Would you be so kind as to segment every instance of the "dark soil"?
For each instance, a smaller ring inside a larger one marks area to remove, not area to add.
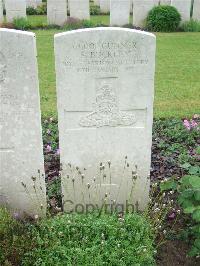
[[[177,265],[184,266],[199,266],[200,264],[200,259],[198,259],[192,258],[187,256],[187,253],[190,248],[189,244],[186,243],[186,242],[178,240],[169,240],[158,249],[157,260],[157,265],[160,266],[179,266]]]

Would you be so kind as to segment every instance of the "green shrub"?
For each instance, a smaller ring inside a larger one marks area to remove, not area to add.
[[[36,246],[29,252],[25,256],[22,265],[30,266],[39,265],[149,265],[147,266],[154,265],[153,252],[154,254],[153,243],[153,237],[148,222],[142,217],[136,214],[130,214],[120,219],[114,215],[106,215],[98,216],[94,214],[86,215],[71,214],[69,215],[64,214],[41,222],[32,230],[32,240],[37,242]]]
[[[25,252],[27,252],[31,245],[30,241],[31,241],[30,237],[29,237],[27,228],[21,223],[12,218],[12,216],[5,209],[1,208],[0,209],[0,265],[20,265],[23,256]],[[17,212],[15,215],[17,216]]]
[[[37,15],[46,15],[47,13],[47,5],[43,3],[43,4],[37,7],[36,10]]]
[[[37,7],[38,8],[31,7],[27,7],[26,11],[27,15],[43,15],[47,14],[47,7],[46,3],[43,3],[43,4]]]
[[[191,21],[184,22],[181,26],[181,30],[183,30],[185,32],[200,32],[200,21],[194,20],[189,20]]]
[[[90,15],[100,15],[101,11],[100,12],[100,7],[99,6],[91,5],[90,8]]]
[[[172,32],[177,30],[179,25],[181,21],[181,16],[175,7],[171,6],[164,6],[160,5],[153,8],[149,13],[147,17],[146,24],[148,30],[156,32]]]
[[[33,7],[27,7],[26,10],[26,14],[29,15],[37,15],[37,12],[35,8]]]
[[[184,234],[192,240],[192,247],[189,253],[189,256],[200,256],[200,166],[196,165],[195,167],[185,163],[184,167],[187,169],[190,175],[185,175],[178,181],[172,178],[161,184],[161,190],[163,191],[172,190],[176,190],[178,193],[178,202],[186,215],[189,215],[190,219],[189,218],[190,223],[186,228]]]
[[[14,28],[20,30],[26,30],[31,28],[31,24],[29,22],[26,18],[15,18],[13,22]]]

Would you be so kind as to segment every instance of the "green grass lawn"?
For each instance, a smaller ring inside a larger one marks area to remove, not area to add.
[[[156,64],[155,87],[155,98],[154,111],[155,117],[180,117],[191,116],[192,114],[200,112],[200,33],[157,33],[157,47]],[[41,98],[42,112],[43,116],[56,115],[56,96],[55,73],[54,66],[53,43],[53,38],[54,34],[59,32],[59,30],[36,30],[38,54],[39,75],[40,83]],[[97,23],[103,20],[103,24],[107,24],[109,19],[108,16],[93,16],[91,19]],[[31,21],[36,24],[39,20],[46,24],[46,18],[42,16],[31,16]]]

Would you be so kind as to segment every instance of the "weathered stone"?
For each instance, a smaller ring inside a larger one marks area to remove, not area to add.
[[[36,8],[41,5],[42,5],[42,0],[26,0],[26,6],[28,7],[32,7]]]
[[[13,0],[5,0],[6,16],[7,22],[11,22],[16,18],[26,18],[26,0],[17,0],[19,1]]]
[[[4,20],[3,11],[3,4],[2,0],[0,0],[0,22],[1,24]]]
[[[44,167],[40,111],[39,96],[38,77],[36,55],[36,48],[35,35],[31,33],[13,30],[4,29],[0,29],[0,125],[0,205],[6,206],[19,215],[27,214],[32,216],[36,215],[41,216],[45,215],[46,209],[46,197],[45,188]]]
[[[65,22],[66,24],[67,18],[67,0],[48,0],[47,3],[47,16],[48,24],[57,25],[62,26]]]
[[[70,0],[70,17],[76,18],[81,20],[86,19],[90,20],[90,11],[89,0]]]
[[[108,13],[110,10],[110,0],[99,0],[100,8],[101,12],[104,13]]]
[[[176,7],[176,8],[179,12],[181,14],[181,18],[182,22],[189,21],[190,19],[191,2],[191,0],[171,0],[171,5],[175,7]]]
[[[196,20],[200,20],[200,0],[194,0],[193,11],[193,19]]]
[[[98,204],[101,208],[104,200],[109,203],[114,201],[125,204],[126,200],[137,205],[142,209],[147,205],[149,192],[149,174],[150,170],[153,109],[155,54],[155,38],[153,34],[134,30],[109,27],[79,30],[55,35],[55,48],[57,83],[57,91],[59,122],[59,136],[62,170],[62,186],[64,198],[64,207],[67,212],[77,204]]]
[[[145,26],[145,22],[149,12],[153,7],[158,5],[158,0],[133,0],[133,25],[139,27],[143,27]]]
[[[130,12],[130,0],[110,0],[110,25],[115,26],[122,26],[128,24],[129,24]]]
[[[171,5],[171,0],[160,0],[159,3],[160,1],[160,5]]]
[[[100,4],[100,0],[94,0],[94,5],[95,5],[99,6]]]

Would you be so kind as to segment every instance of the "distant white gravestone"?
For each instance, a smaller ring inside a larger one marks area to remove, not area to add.
[[[110,25],[115,26],[122,26],[128,24],[129,24],[130,10],[130,0],[110,0]]]
[[[0,29],[0,122],[0,205],[5,205],[17,214],[21,215],[25,214],[33,216],[36,215],[41,216],[45,215],[46,209],[46,200],[42,138],[40,111],[38,79],[36,55],[37,57],[36,48],[35,35],[31,33],[13,30],[4,29]]]
[[[191,0],[171,0],[171,5],[175,7],[179,12],[181,16],[181,20],[182,22],[189,21],[190,19],[191,4]]]
[[[94,0],[94,5],[95,5],[99,6],[100,2],[100,0]]]
[[[102,13],[108,13],[110,10],[110,0],[99,0],[100,9]]]
[[[26,0],[26,3],[27,7],[32,7],[36,8],[40,5],[42,5],[42,0]]]
[[[3,4],[2,0],[0,0],[0,22],[1,24],[4,20],[3,11]]]
[[[97,204],[101,207],[105,199],[112,202],[125,204],[126,200],[138,205],[140,209],[144,208],[148,202],[149,188],[149,175],[150,169],[154,88],[155,54],[155,38],[153,34],[134,30],[109,27],[111,28],[102,28],[79,30],[55,35],[55,48],[57,83],[57,91],[59,122],[59,134],[62,170],[62,183],[64,206],[66,212],[74,208],[76,204]]]
[[[159,0],[161,6],[162,5],[171,5],[171,0]]]
[[[26,18],[26,0],[5,0],[5,1],[6,16],[7,22],[11,22],[16,18]]]
[[[200,20],[200,0],[194,0],[193,11],[193,17],[191,17],[195,20]]]
[[[86,19],[90,19],[90,9],[89,0],[70,0],[70,17],[76,18],[81,20]]]
[[[159,1],[160,0],[133,0],[133,25],[139,27],[143,27],[145,26],[145,22],[149,12],[153,7],[158,5]]]
[[[67,0],[48,0],[47,3],[47,18],[48,24],[55,25],[57,25],[62,26],[65,22],[66,24],[67,18]]]

